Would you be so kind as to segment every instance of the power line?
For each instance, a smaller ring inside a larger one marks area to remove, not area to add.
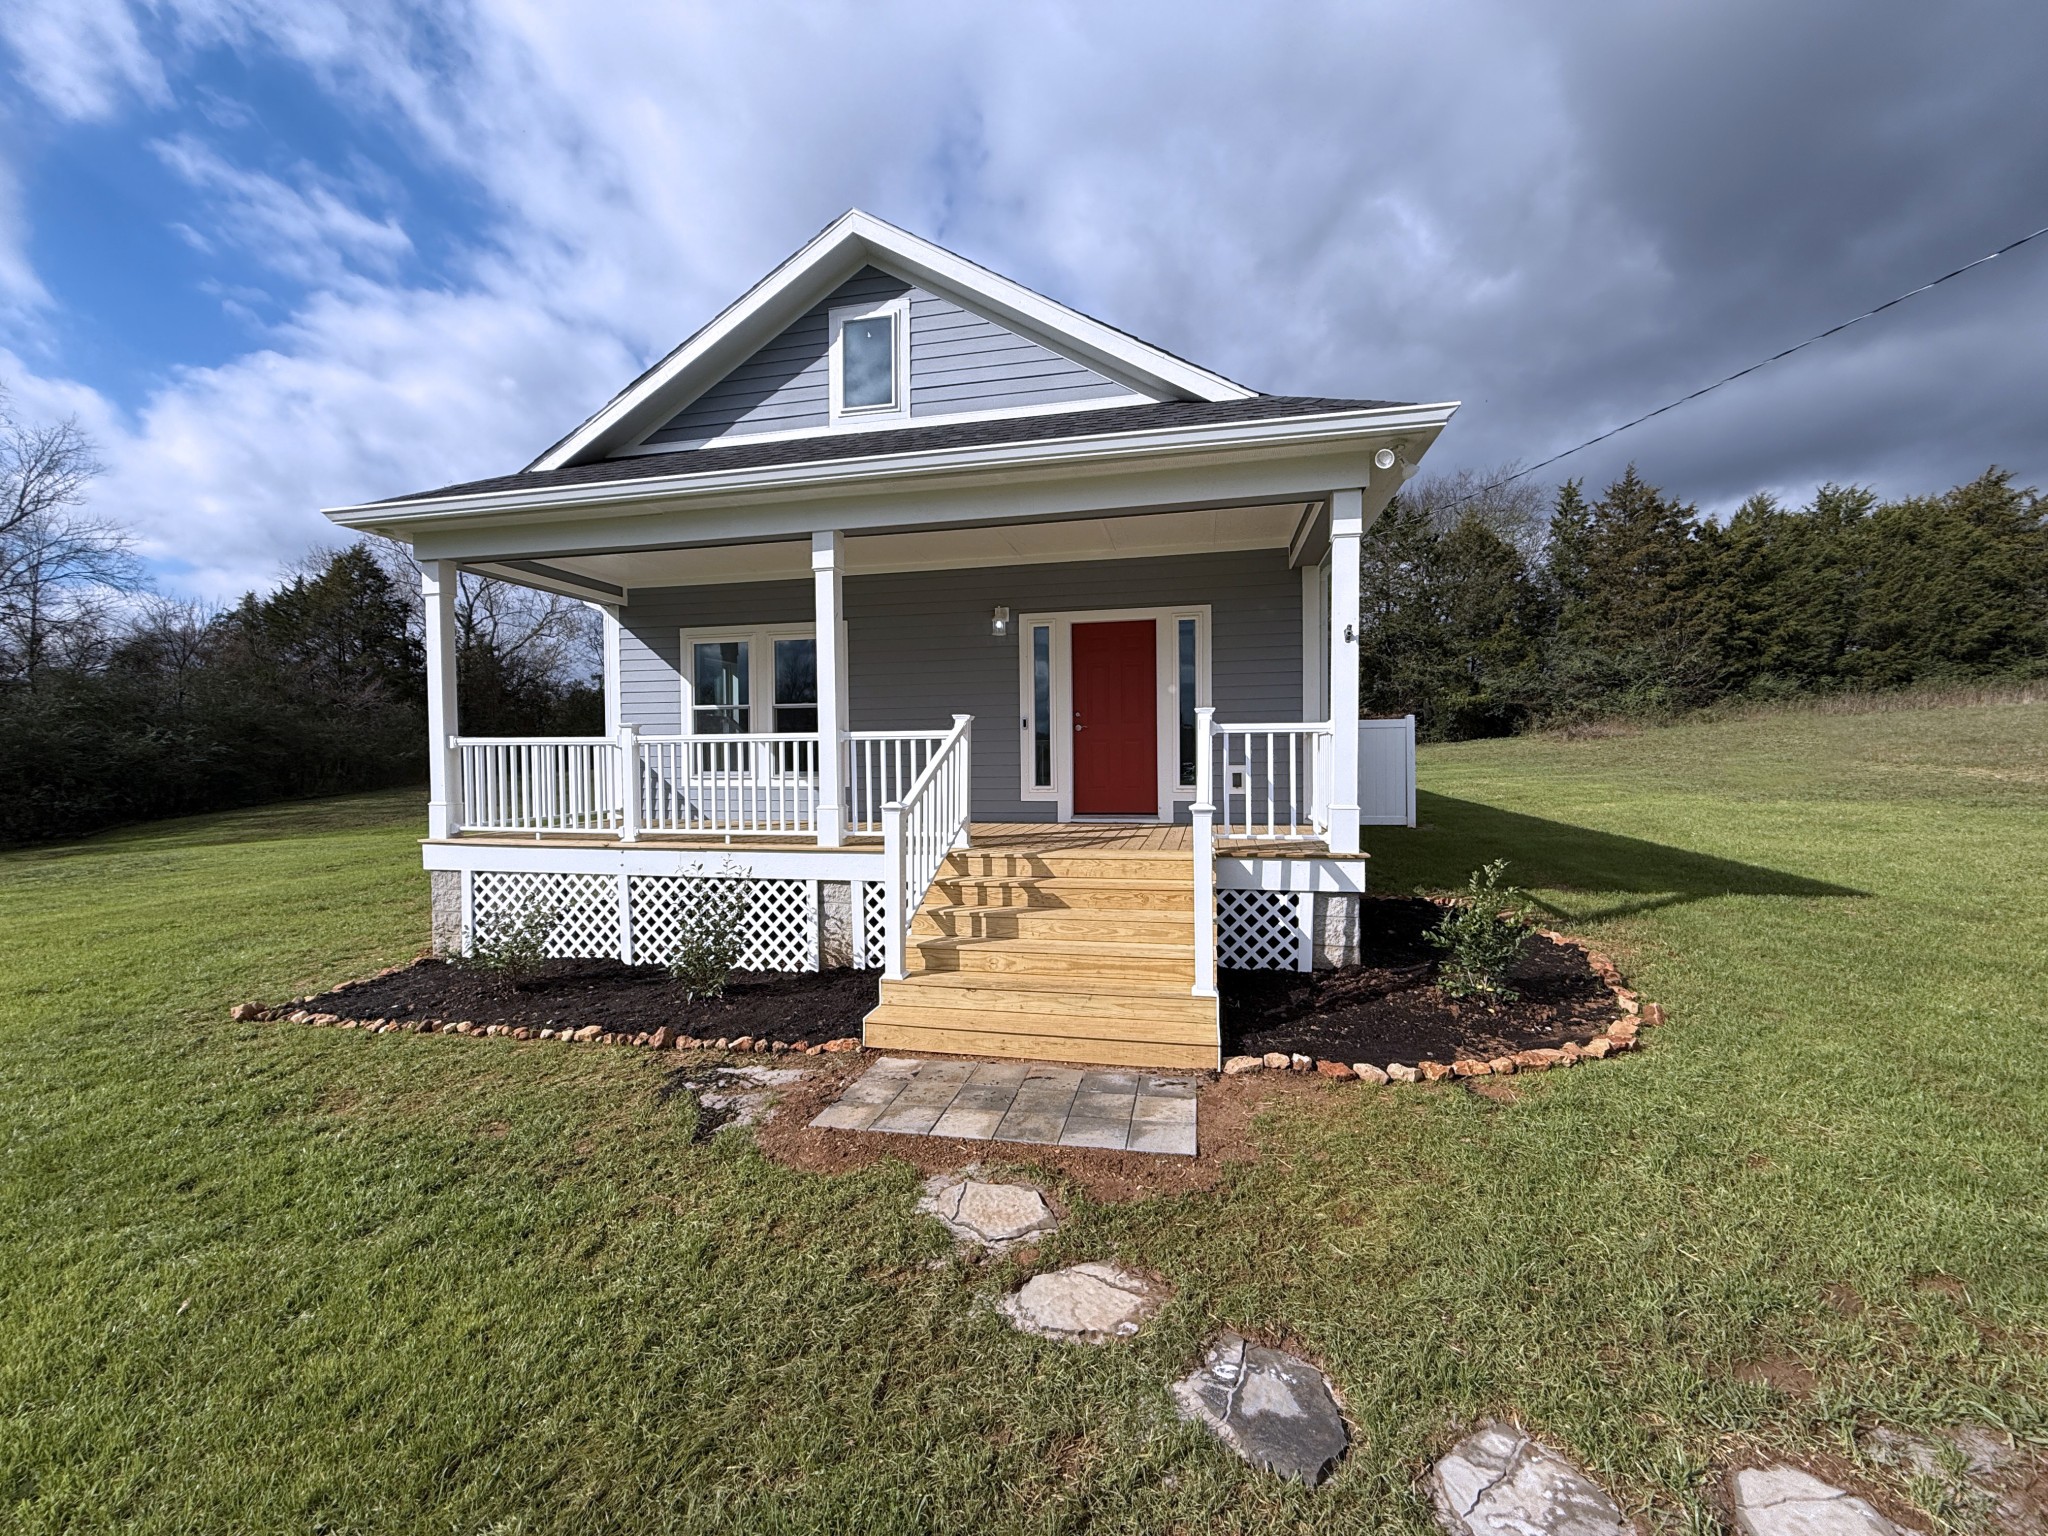
[[[1536,463],[1471,492],[1450,504],[1453,508],[1491,492],[1703,396],[1837,334],[2048,234],[2048,226],[2044,226],[1938,277],[1783,350]]]

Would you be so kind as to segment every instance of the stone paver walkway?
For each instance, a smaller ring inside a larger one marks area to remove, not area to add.
[[[1196,1081],[1137,1070],[883,1057],[810,1123],[813,1127],[1195,1156],[1197,1150]]]

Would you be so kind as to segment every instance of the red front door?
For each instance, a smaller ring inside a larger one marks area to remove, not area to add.
[[[1074,810],[1076,814],[1126,814],[1156,816],[1159,809],[1156,704],[1156,634],[1154,620],[1076,623],[1071,628],[1073,727]]]

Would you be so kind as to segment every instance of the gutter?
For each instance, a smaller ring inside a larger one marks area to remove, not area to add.
[[[1162,428],[996,445],[977,445],[857,458],[495,491],[325,508],[325,516],[347,528],[368,528],[489,513],[595,510],[655,501],[685,501],[764,491],[874,485],[879,482],[986,468],[1045,469],[1122,458],[1153,458],[1173,453],[1282,448],[1425,430],[1441,430],[1461,404],[1455,401],[1388,409],[1283,417],[1260,422]]]

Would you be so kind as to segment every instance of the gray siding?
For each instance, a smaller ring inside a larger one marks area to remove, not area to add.
[[[620,659],[620,720],[652,734],[674,734],[681,730],[680,632],[685,628],[725,627],[744,629],[757,625],[809,623],[814,617],[812,582],[792,581],[636,590],[621,616]]]
[[[1129,392],[1123,387],[1089,368],[944,299],[918,290],[911,290],[911,413],[913,417],[960,412],[1011,409],[1077,400],[1099,399]]]
[[[1055,804],[1019,798],[1019,634],[998,641],[989,632],[993,607],[1006,604],[1019,617],[1029,612],[1209,604],[1212,612],[1212,686],[1219,719],[1228,722],[1301,718],[1301,578],[1276,551],[849,577],[846,582],[853,729],[931,729],[946,726],[954,712],[975,715],[974,814],[984,820],[1051,820]],[[622,719],[655,733],[679,729],[678,631],[683,627],[799,623],[813,618],[811,583],[799,581],[637,592],[622,618]]]
[[[647,443],[675,447],[696,446],[730,436],[823,428],[829,424],[828,387],[829,310],[843,305],[875,302],[910,293],[911,414],[917,416],[1015,408],[1120,395],[1124,388],[1092,370],[947,301],[869,267],[864,268],[647,438]]]

